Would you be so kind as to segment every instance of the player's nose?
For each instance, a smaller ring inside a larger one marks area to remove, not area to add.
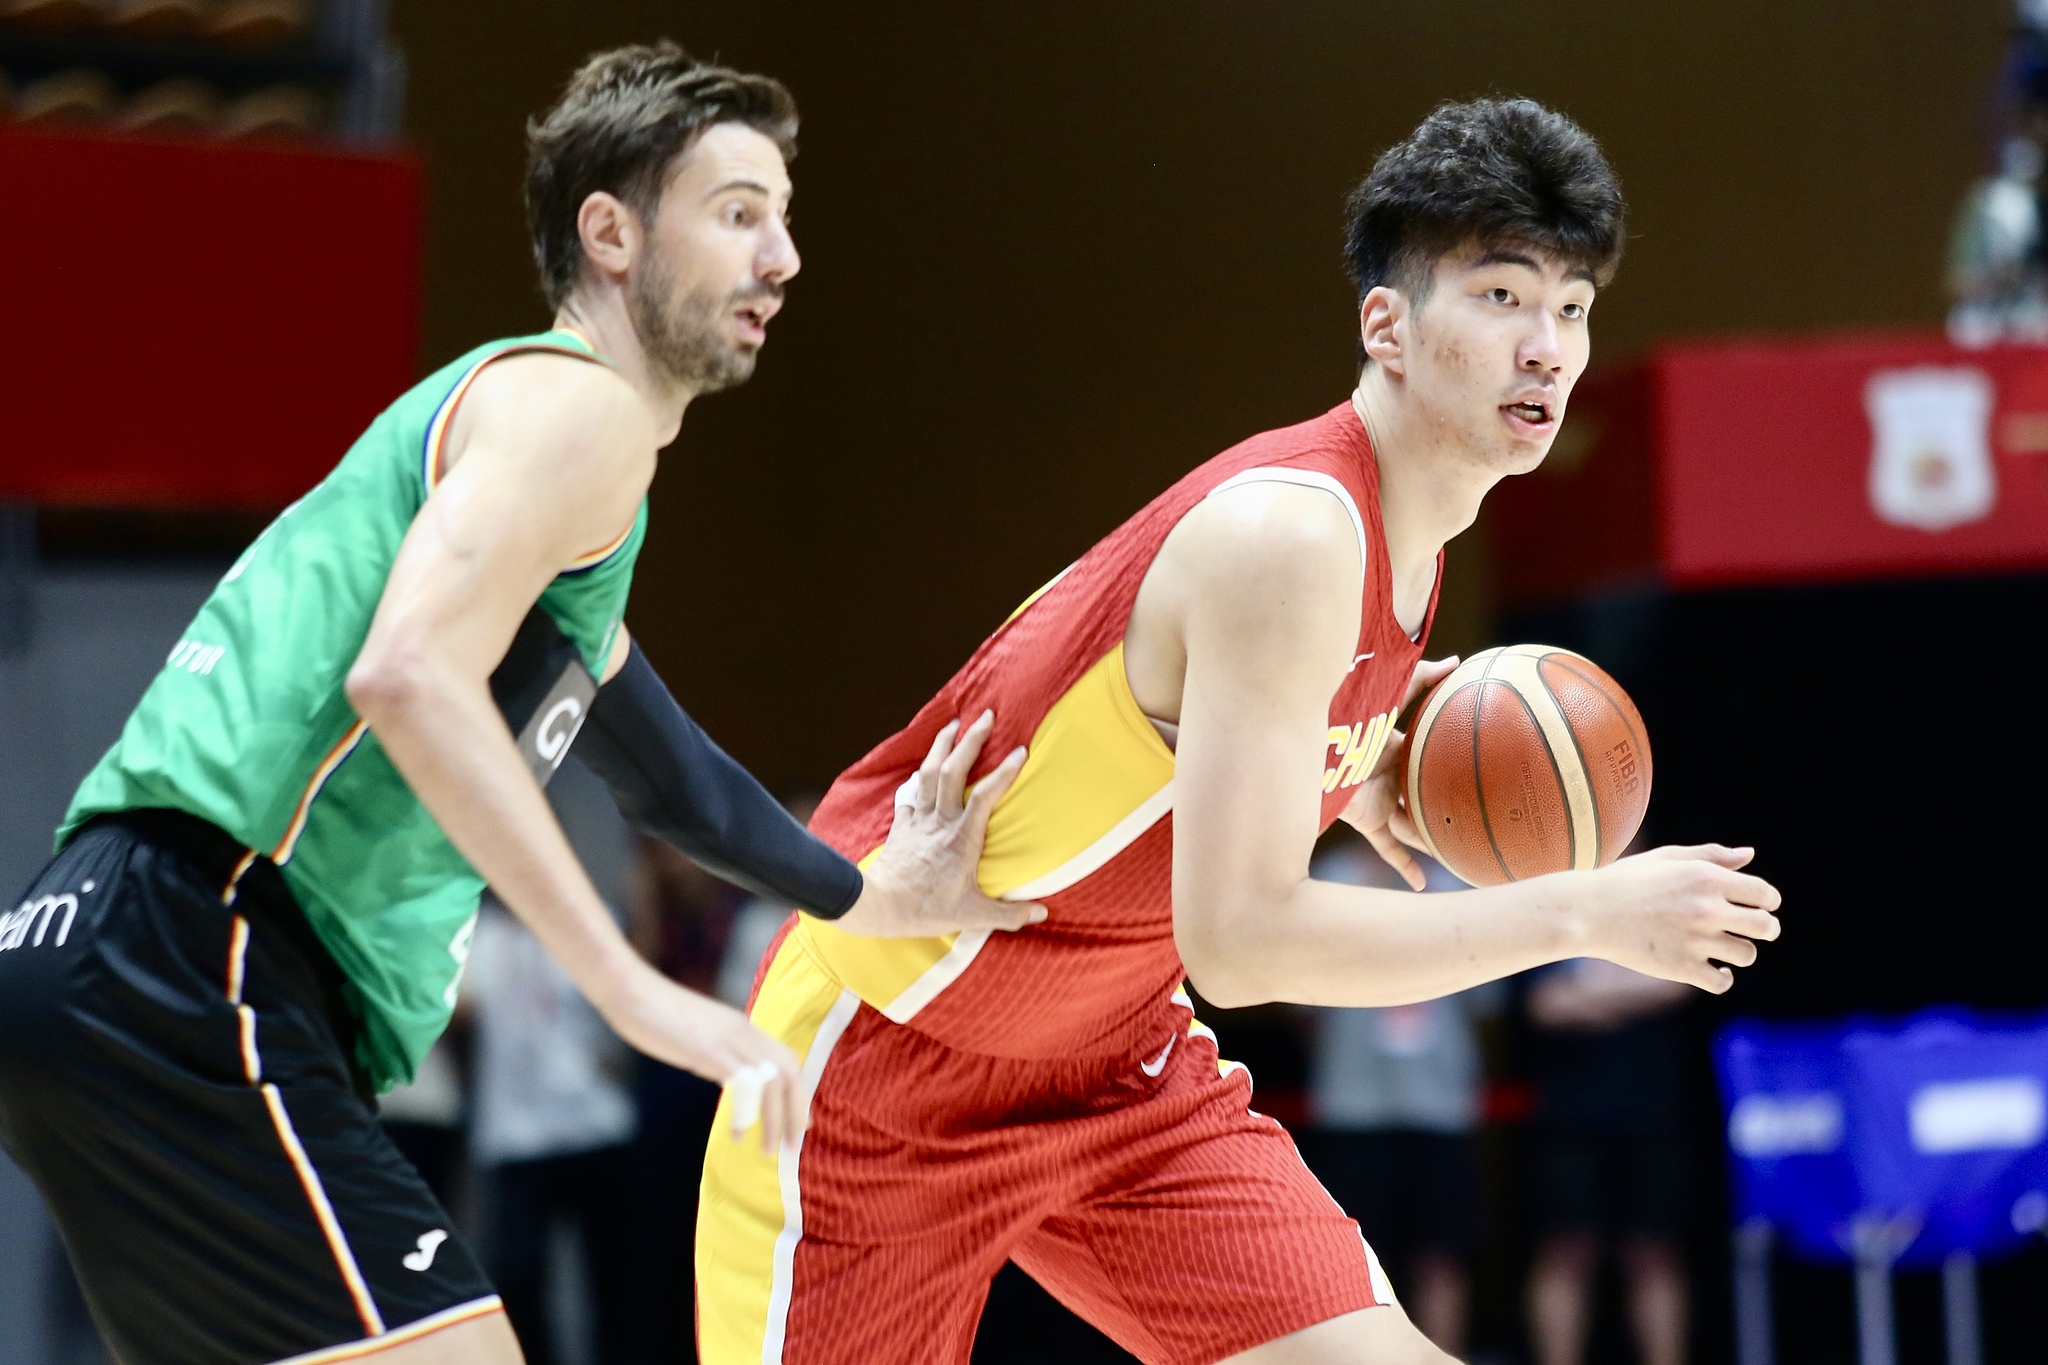
[[[1561,336],[1555,320],[1547,311],[1534,312],[1530,330],[1524,337],[1518,349],[1519,368],[1528,371],[1562,371],[1565,359]]]
[[[778,284],[785,283],[801,270],[801,258],[785,220],[777,215],[772,221],[764,237],[756,272],[761,279]]]

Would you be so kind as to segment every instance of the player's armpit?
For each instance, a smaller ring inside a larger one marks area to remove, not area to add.
[[[1173,894],[1176,938],[1196,988],[1218,1005],[1270,998],[1274,934],[1285,933],[1285,907],[1306,875],[1318,829],[1329,701],[1348,669],[1358,626],[1358,539],[1341,502],[1319,490],[1284,484],[1256,484],[1213,497],[1190,513],[1167,539],[1141,590],[1127,637],[1126,657],[1135,695],[1148,713],[1177,722]],[[1186,664],[1176,697],[1157,684],[1177,655]]]

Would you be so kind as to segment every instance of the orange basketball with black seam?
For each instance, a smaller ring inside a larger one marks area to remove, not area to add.
[[[1599,867],[1621,856],[1641,826],[1651,789],[1652,759],[1643,722],[1633,702],[1608,674],[1580,654],[1547,645],[1517,645],[1488,649],[1465,661],[1433,689],[1418,711],[1410,733],[1404,784],[1409,811],[1432,856],[1472,886],[1495,885],[1558,871]]]

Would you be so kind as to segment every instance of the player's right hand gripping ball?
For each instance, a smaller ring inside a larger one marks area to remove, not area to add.
[[[1410,815],[1433,857],[1472,886],[1495,885],[1558,871],[1599,867],[1622,855],[1641,826],[1651,790],[1652,760],[1643,721],[1631,699],[1601,668],[1574,652],[1536,644],[1492,648],[1473,656],[1440,682],[1424,701],[1411,728],[1404,789]]]

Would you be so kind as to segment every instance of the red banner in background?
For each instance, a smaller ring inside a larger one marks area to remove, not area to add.
[[[1643,361],[1583,380],[1545,469],[1501,485],[1490,511],[1502,597],[1509,606],[1564,600],[1619,583],[1654,581],[1681,588],[2048,568],[2048,348],[2008,347],[1965,352],[1938,338],[1917,337],[1673,346]]]
[[[106,136],[0,127],[0,268],[5,271],[7,315],[0,325],[0,498],[51,505],[275,508],[297,497],[327,472],[364,428],[415,377],[420,287],[421,182],[410,156],[364,154],[329,147]]]

